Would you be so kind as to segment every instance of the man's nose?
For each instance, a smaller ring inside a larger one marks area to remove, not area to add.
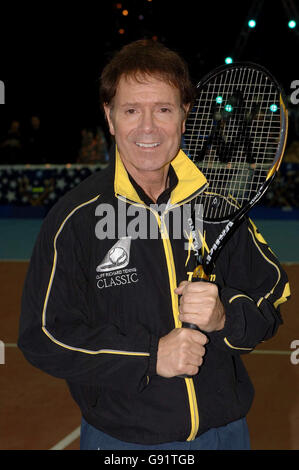
[[[142,114],[142,118],[140,124],[141,129],[146,132],[149,133],[151,133],[154,129],[156,127],[155,122],[154,115],[152,111],[153,110],[146,109]]]

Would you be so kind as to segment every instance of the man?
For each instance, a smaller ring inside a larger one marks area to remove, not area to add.
[[[253,389],[240,358],[241,353],[250,352],[260,342],[274,335],[281,321],[278,307],[288,296],[287,279],[277,260],[251,221],[242,225],[220,255],[212,282],[196,283],[187,282],[189,272],[195,268],[195,260],[187,249],[184,224],[175,224],[177,211],[181,215],[197,194],[206,189],[206,178],[179,148],[193,94],[186,65],[179,56],[162,45],[151,41],[138,41],[123,48],[104,69],[101,79],[101,97],[110,132],[115,139],[115,159],[107,169],[90,177],[60,200],[45,220],[33,253],[23,293],[19,345],[25,356],[32,364],[53,375],[65,379],[82,412],[81,449],[249,449],[249,437],[245,418],[253,399]],[[206,226],[206,246],[213,238],[213,227]],[[183,322],[195,323],[201,331],[181,327]]]

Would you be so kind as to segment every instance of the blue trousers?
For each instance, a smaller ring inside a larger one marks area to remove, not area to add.
[[[82,417],[80,443],[80,450],[184,450],[250,450],[250,443],[247,423],[245,418],[235,421],[227,425],[220,427],[211,429],[192,441],[183,441],[166,443],[154,445],[146,445],[124,442],[114,438],[100,431],[89,424]]]

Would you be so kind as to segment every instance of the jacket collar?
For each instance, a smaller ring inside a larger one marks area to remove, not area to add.
[[[197,167],[181,149],[171,163],[178,178],[178,183],[172,192],[170,201],[171,205],[175,205],[180,204],[187,200],[191,199],[196,196],[196,194],[204,189],[207,184],[207,181],[205,177]],[[135,189],[131,183],[127,172],[120,157],[117,147],[116,146],[115,163],[115,171],[114,188],[116,196],[121,196],[133,202],[144,204],[142,200],[139,197]]]

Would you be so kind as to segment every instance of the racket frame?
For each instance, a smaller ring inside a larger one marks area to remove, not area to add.
[[[215,222],[226,222],[225,226],[216,239],[211,248],[205,260],[201,260],[201,264],[195,268],[193,276],[195,279],[208,279],[214,268],[216,260],[227,241],[233,234],[245,218],[248,213],[260,200],[266,192],[271,184],[280,167],[285,150],[288,132],[288,115],[285,103],[286,101],[284,93],[278,82],[272,74],[264,66],[249,62],[238,62],[225,66],[221,66],[207,74],[197,85],[197,95],[199,95],[200,89],[213,77],[218,75],[224,71],[239,67],[245,68],[247,67],[256,69],[266,74],[274,83],[280,93],[280,117],[281,121],[280,132],[280,140],[273,160],[273,164],[269,170],[264,182],[257,191],[253,198],[249,200],[229,218],[219,218],[211,219]],[[196,98],[193,106],[196,105]],[[205,219],[209,222],[209,217]],[[198,166],[200,170],[200,162]]]

